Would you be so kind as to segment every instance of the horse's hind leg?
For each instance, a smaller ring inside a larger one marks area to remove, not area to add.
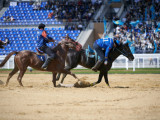
[[[63,73],[63,75],[60,83],[63,83],[65,78],[67,75],[68,74]],[[64,69],[68,71],[70,71],[72,68],[68,66],[67,65]]]
[[[106,73],[104,73],[104,78],[106,83],[110,88],[110,85],[108,79],[108,72]]]
[[[27,69],[27,67],[23,67],[25,68],[21,69],[17,79],[21,87],[22,86],[23,86],[22,82],[22,78]]]
[[[62,68],[61,73],[68,74],[69,74],[74,77],[74,78],[79,80],[75,74],[74,74],[70,71],[63,69]]]
[[[68,74],[63,74],[62,78],[60,83],[63,83],[65,78],[67,75]]]
[[[56,77],[57,73],[52,72],[53,78],[52,82],[53,82],[54,87],[56,87]]]
[[[13,71],[9,73],[6,83],[6,87],[8,84],[10,79],[14,74],[18,72],[19,69],[18,68],[15,62],[15,66],[13,70],[11,70]]]

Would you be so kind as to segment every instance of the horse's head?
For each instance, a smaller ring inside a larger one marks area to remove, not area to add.
[[[74,42],[63,40],[59,43],[62,45],[63,45],[68,48],[75,49],[76,49],[76,47],[74,43]]]
[[[121,54],[125,56],[131,61],[135,60],[134,59],[134,57],[129,47],[128,43],[123,43],[125,44],[121,44],[115,48],[121,53]]]

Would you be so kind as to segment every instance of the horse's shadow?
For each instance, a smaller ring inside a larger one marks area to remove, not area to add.
[[[115,87],[110,87],[113,88],[131,88],[128,86],[113,86]]]

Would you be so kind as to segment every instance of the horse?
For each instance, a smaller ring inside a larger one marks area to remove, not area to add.
[[[103,76],[104,78],[106,83],[110,88],[110,85],[108,79],[108,72],[111,68],[112,67],[112,63],[116,60],[116,58],[122,54],[123,55],[129,59],[131,61],[135,60],[134,59],[134,58],[133,54],[132,54],[130,49],[128,43],[123,43],[125,44],[121,44],[121,45],[111,49],[108,56],[108,64],[106,65],[102,64],[99,68],[98,70],[100,71],[98,80],[97,81],[97,82],[92,83],[91,86],[92,86],[101,82],[102,78]],[[96,63],[96,59],[95,57],[93,58],[88,58],[88,56],[87,56],[85,51],[83,48],[81,51],[77,51],[72,49],[70,49],[67,54],[66,61],[66,65],[65,69],[68,70],[70,70],[76,67],[77,67],[78,64],[86,68],[87,68],[91,69],[95,64]],[[60,83],[62,84],[64,82],[64,78],[68,75],[67,74],[63,74],[63,76]],[[59,80],[60,77],[60,73],[58,74],[56,79]]]
[[[41,67],[43,63],[43,61],[42,61],[38,58],[37,53],[30,51],[26,50],[18,52],[14,51],[8,54],[2,62],[1,61],[0,67],[4,66],[4,65],[13,54],[16,54],[14,58],[14,68],[9,74],[6,83],[6,87],[8,84],[10,79],[13,75],[19,71],[20,71],[17,79],[19,83],[20,86],[23,86],[22,82],[22,78],[27,69],[28,65],[29,66],[37,70],[46,71],[52,72],[53,78],[52,82],[53,82],[54,87],[56,87],[56,74],[59,73],[69,74],[73,76],[75,79],[79,79],[76,76],[76,75],[69,71],[64,69],[65,65],[65,59],[67,55],[69,48],[75,49],[75,45],[71,42],[66,41],[62,40],[64,41],[59,42],[57,46],[54,49],[53,47],[53,51],[56,51],[56,57],[48,66],[47,70],[42,69]]]

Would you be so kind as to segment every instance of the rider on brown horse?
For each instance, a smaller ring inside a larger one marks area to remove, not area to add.
[[[48,47],[46,44],[46,43],[51,42],[55,42],[55,40],[52,40],[54,39],[50,37],[44,29],[45,27],[45,25],[41,23],[40,25],[39,23],[38,29],[39,27],[39,31],[37,43],[38,44],[37,47],[37,51],[41,53],[46,53],[48,56],[47,60],[45,61],[41,68],[46,69],[47,69],[49,63],[54,59],[55,59],[56,55],[56,53],[51,49],[53,48]]]

